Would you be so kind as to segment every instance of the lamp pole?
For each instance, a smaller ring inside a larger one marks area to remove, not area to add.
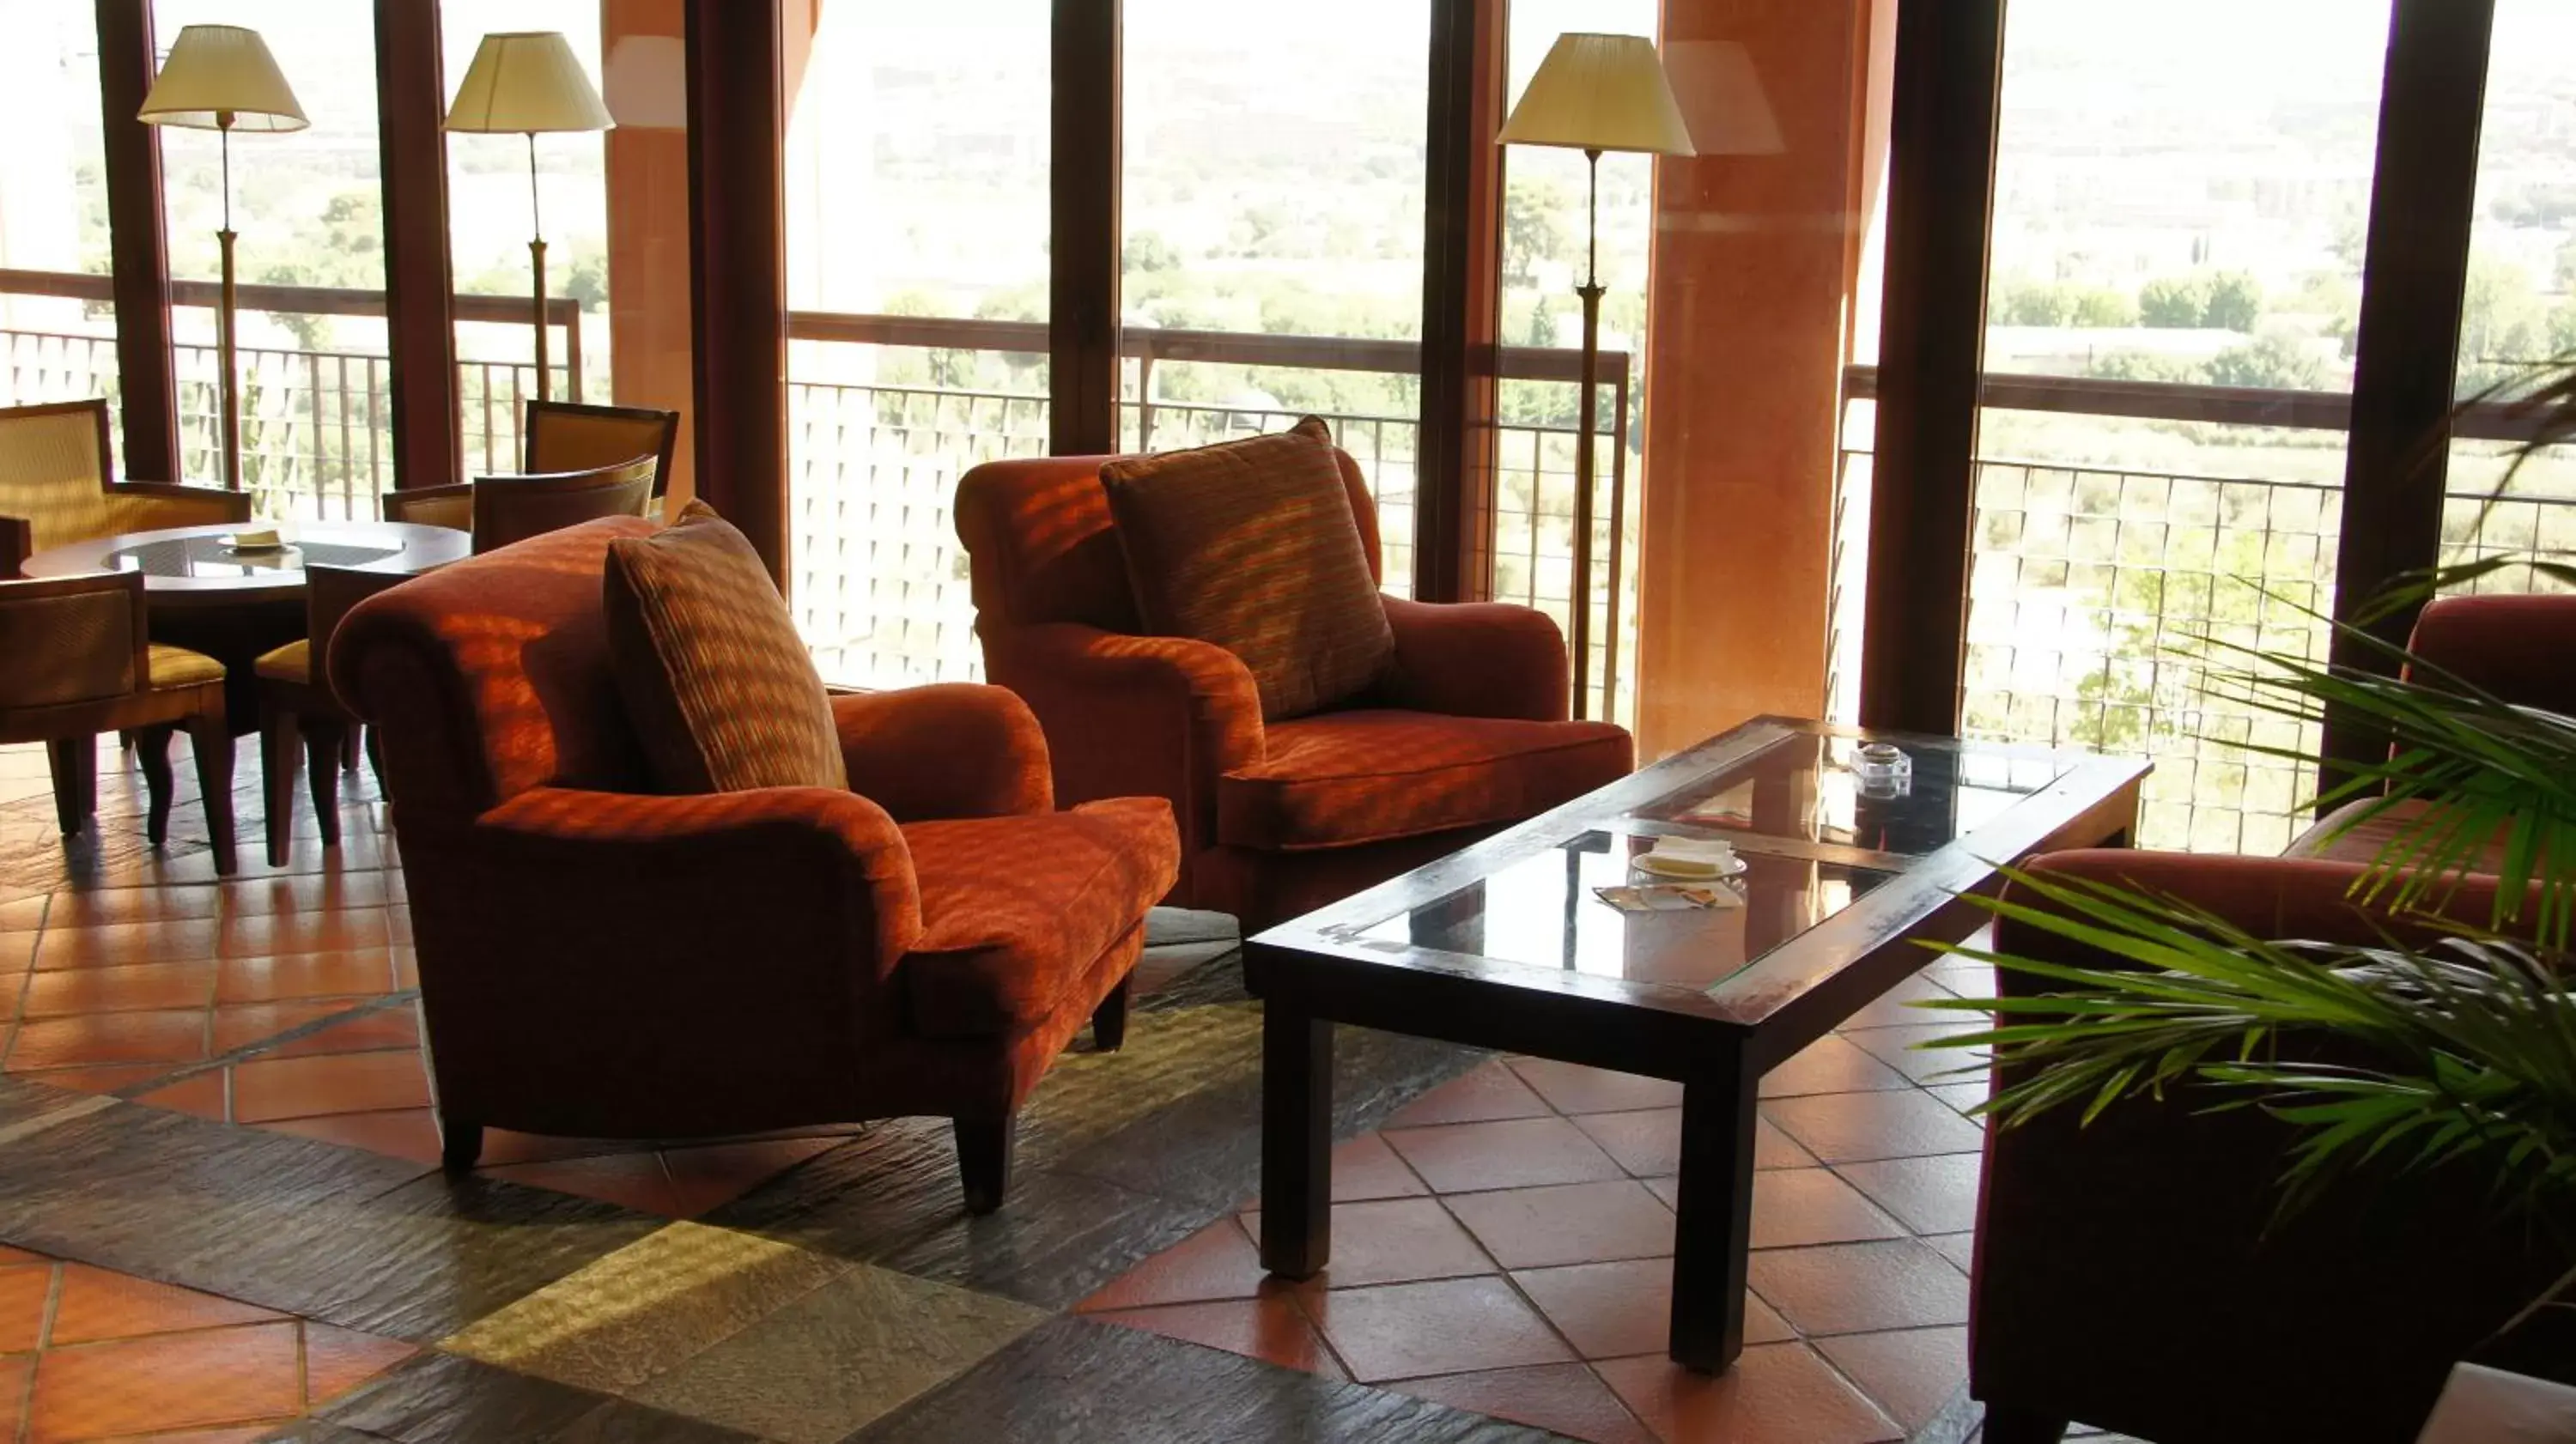
[[[218,322],[219,382],[219,419],[224,483],[228,491],[241,491],[239,399],[237,344],[235,243],[237,238],[230,216],[229,136],[235,122],[235,112],[225,109],[216,113],[221,161],[222,225],[218,232],[220,267]]]
[[[530,244],[534,282],[533,301],[537,398],[540,402],[550,400],[550,342],[546,301],[546,244],[543,240],[535,131],[527,134],[531,189],[532,236]]]
[[[1570,588],[1570,640],[1574,670],[1570,714],[1578,720],[1587,718],[1590,666],[1592,537],[1594,521],[1596,446],[1595,408],[1597,383],[1600,303],[1605,292],[1597,276],[1597,188],[1600,148],[1585,149],[1589,176],[1587,204],[1587,266],[1585,283],[1576,288],[1583,309],[1572,553],[1572,584]]]

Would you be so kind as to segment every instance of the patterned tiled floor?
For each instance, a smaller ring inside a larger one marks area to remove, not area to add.
[[[1977,1086],[1930,1086],[1908,995],[1982,980],[1938,969],[1774,1073],[1766,1088],[1751,1351],[1725,1381],[1682,1376],[1660,1360],[1677,1099],[1666,1084],[1362,1033],[1341,1042],[1334,1269],[1309,1287],[1265,1283],[1255,1263],[1259,1022],[1223,940],[1165,941],[1124,1052],[1068,1054],[1026,1114],[1012,1199],[990,1219],[961,1213],[945,1124],[911,1119],[789,1137],[641,1144],[493,1135],[477,1177],[439,1175],[406,898],[382,802],[353,778],[338,849],[321,848],[308,815],[285,868],[260,861],[255,748],[242,749],[243,876],[217,882],[186,787],[168,850],[142,844],[138,779],[111,750],[102,756],[100,828],[68,845],[55,834],[41,751],[0,748],[0,1246],[0,1440],[261,1438],[268,1421],[314,1412],[278,1437],[309,1440],[804,1441],[1523,1440],[1956,1440],[1974,1429],[1958,1395],[1977,1126],[1961,1116]]]

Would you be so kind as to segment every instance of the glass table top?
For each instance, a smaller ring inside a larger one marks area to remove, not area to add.
[[[1902,749],[1911,762],[1911,779],[1895,783],[1864,782],[1852,769],[1860,741],[1846,736],[1790,735],[1725,769],[1700,777],[1635,811],[1639,819],[1735,835],[1735,840],[1770,838],[1836,845],[1909,856],[1929,855],[1974,830],[2066,774],[2066,764],[2052,757],[2013,753],[1971,742],[1909,741]]]
[[[1494,961],[1695,990],[1715,987],[1767,953],[1823,922],[1898,874],[1891,871],[1743,850],[1744,873],[1722,882],[1675,885],[1632,869],[1629,859],[1654,847],[1655,837],[1592,829],[1489,874],[1479,881],[1346,936],[1353,944],[1434,949]],[[1651,884],[1667,910],[1629,911],[1602,898],[1596,889]],[[1708,894],[1713,905],[1692,906],[1684,888]]]
[[[109,568],[163,578],[210,577],[244,577],[275,573],[300,573],[309,562],[329,566],[359,566],[397,555],[402,548],[310,542],[258,550],[238,549],[222,536],[164,537],[112,551],[102,559]]]

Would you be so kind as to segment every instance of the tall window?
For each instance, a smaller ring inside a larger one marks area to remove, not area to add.
[[[801,75],[794,75],[787,155],[793,569],[798,620],[824,674],[834,681],[883,686],[980,676],[965,558],[956,538],[952,511],[957,479],[979,461],[1046,451],[1050,37],[1048,0],[951,0],[935,5],[862,0],[824,6]]]
[[[2314,774],[2237,750],[2246,741],[2313,751],[2317,738],[2216,698],[2191,658],[2202,637],[2322,657],[2325,629],[2299,608],[2327,609],[2332,599],[2346,437],[2334,424],[2253,425],[2229,403],[2242,387],[2278,394],[2272,415],[2293,418],[2299,396],[2349,391],[2380,90],[2390,19],[2389,0],[2175,0],[2156,6],[2016,0],[2008,12],[1989,295],[1988,372],[2060,378],[2048,395],[1982,416],[1963,718],[1970,734],[2154,755],[2140,838],[2146,845],[2274,852],[2302,822]]]
[[[1263,6],[1210,5],[1201,0],[1127,0],[1124,21],[1124,304],[1128,354],[1124,440],[1136,449],[1173,449],[1288,427],[1304,414],[1320,414],[1359,463],[1378,501],[1389,586],[1401,592],[1410,580],[1418,395],[1430,0],[1309,0],[1289,25]]]
[[[519,428],[525,401],[535,396],[531,253],[532,225],[541,222],[547,246],[551,386],[555,400],[609,400],[608,289],[608,206],[604,132],[543,134],[536,138],[536,214],[532,217],[530,146],[525,135],[452,133],[447,136],[450,243],[456,317],[462,457],[466,475],[519,470],[523,446]],[[441,0],[443,68],[450,100],[487,32],[552,30],[563,34],[595,86],[602,81],[600,7],[595,0]]]
[[[98,63],[90,9],[41,0],[7,0],[0,4],[0,27],[10,39],[0,50],[0,121],[14,141],[0,151],[0,267],[58,277],[105,276],[109,268]],[[0,292],[0,344],[5,344],[5,365],[0,365],[0,405],[116,395],[113,310],[101,298]]]
[[[299,133],[235,135],[232,143],[231,210],[240,283],[278,289],[247,297],[240,312],[243,484],[266,515],[373,515],[373,496],[390,474],[383,405],[385,338],[380,312],[383,284],[382,216],[372,13],[363,5],[317,6],[297,0],[154,0],[155,32],[164,51],[186,24],[238,24],[260,32],[312,124]],[[170,271],[180,283],[216,281],[223,195],[217,134],[168,126],[161,129]],[[207,298],[183,295],[174,315],[183,473],[198,481],[218,475],[215,323]]]
[[[2508,396],[2551,372],[2548,361],[2576,355],[2576,178],[2565,165],[2576,117],[2576,11],[2552,0],[2498,0],[2481,133],[2477,199],[2457,383],[2462,399]],[[2493,441],[2461,440],[2452,448],[2442,561],[2456,563],[2538,550],[2576,558],[2576,459],[2566,447],[2549,448],[2512,470],[2507,490],[2509,447]],[[2527,566],[2511,566],[2476,583],[2483,590],[2529,591],[2554,585]]]

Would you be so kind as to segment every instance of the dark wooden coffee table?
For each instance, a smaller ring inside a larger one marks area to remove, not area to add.
[[[1763,1075],[1932,960],[1923,942],[1964,940],[1987,916],[1957,895],[1996,888],[1997,866],[2061,848],[2126,844],[2136,819],[2145,762],[1760,718],[1530,822],[1249,941],[1245,974],[1265,1006],[1261,1252],[1270,1272],[1304,1280],[1329,1261],[1332,1025],[1347,1023],[1678,1081],[1684,1089],[1670,1357],[1696,1370],[1723,1372],[1742,1349],[1758,1083]],[[1620,912],[1592,890],[1637,881],[1627,860],[1665,834],[1729,840],[1748,865],[1733,886],[1742,906],[1650,913]],[[1849,765],[1861,740],[1894,741],[1915,769],[1904,791],[1861,784]]]

